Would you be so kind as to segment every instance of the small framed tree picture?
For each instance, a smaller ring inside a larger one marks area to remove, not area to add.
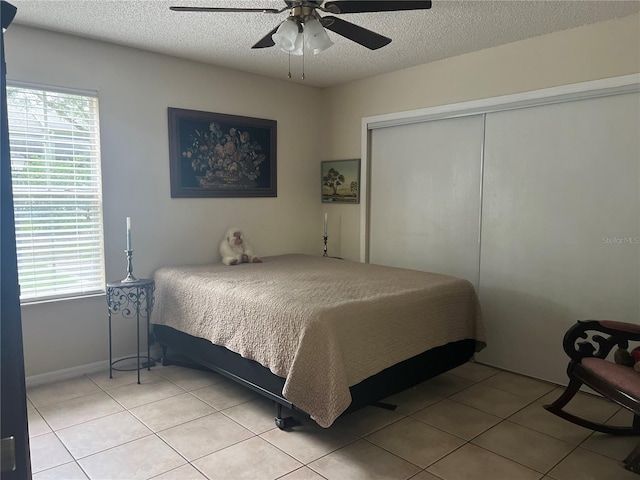
[[[360,203],[360,159],[354,159],[350,160],[321,161],[321,193],[322,203],[345,203],[356,204]]]

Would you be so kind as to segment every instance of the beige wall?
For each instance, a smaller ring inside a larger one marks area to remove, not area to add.
[[[299,107],[288,100],[293,97],[307,98],[308,103],[322,105],[320,89],[146,52],[16,25],[6,32],[8,79],[98,91],[100,106],[107,281],[123,278],[125,273],[125,217],[132,216],[134,250],[134,273],[139,277],[149,277],[159,266],[219,261],[218,244],[226,229],[234,225],[243,228],[256,252],[262,256],[286,253],[320,253],[322,217],[318,183],[319,141],[315,133],[321,130],[322,116],[299,115]],[[278,121],[278,198],[194,199],[174,199],[170,197],[167,106],[273,119]],[[107,318],[104,296],[24,306],[22,310],[26,372],[28,376],[99,362],[108,358]],[[115,354],[121,356],[135,351],[135,329],[132,322],[118,322],[115,328]]]
[[[324,94],[328,117],[325,129],[327,139],[323,157],[328,160],[359,158],[361,154],[361,129],[363,117],[455,103],[640,72],[640,14],[543,36],[419,66],[346,84],[325,90]],[[326,210],[335,223],[340,222],[332,230],[337,233],[330,235],[330,247],[335,254],[354,260],[360,259],[360,213],[361,206],[331,205]]]

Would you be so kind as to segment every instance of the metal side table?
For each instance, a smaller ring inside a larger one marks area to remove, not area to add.
[[[151,312],[153,307],[154,299],[155,282],[151,279],[138,279],[130,282],[119,281],[107,283],[107,298],[109,329],[109,362],[110,366],[109,377],[112,378],[112,371],[129,371],[138,370],[138,384],[140,384],[140,369],[146,366],[148,370],[156,363],[150,355],[149,329]],[[136,319],[137,342],[137,355],[123,358],[116,361],[112,360],[112,315],[118,314],[127,319]],[[147,346],[147,356],[140,357],[140,321],[141,315],[146,322]],[[131,368],[115,368],[118,363],[132,359],[137,359],[137,367]]]

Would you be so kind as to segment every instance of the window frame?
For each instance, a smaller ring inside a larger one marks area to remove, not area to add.
[[[68,154],[74,167],[78,165],[77,158],[84,153],[93,158],[89,161],[90,171],[90,177],[89,182],[97,185],[97,190],[88,196],[97,208],[91,211],[92,220],[87,231],[91,233],[95,239],[92,244],[99,253],[94,261],[88,262],[95,271],[88,286],[55,283],[55,276],[53,280],[54,284],[52,289],[38,292],[38,279],[34,281],[34,287],[29,289],[30,294],[26,298],[21,292],[20,301],[21,305],[40,303],[105,295],[106,276],[104,228],[104,198],[102,174],[101,136],[99,98],[97,91],[77,89],[25,82],[7,80],[7,89],[16,89],[31,90],[48,94],[56,94],[77,96],[92,99],[94,105],[90,112],[92,116],[91,130],[87,135],[86,144],[89,148],[86,152]],[[19,224],[16,208],[15,157],[15,147],[11,149],[11,116],[9,116],[11,170],[12,174],[12,190],[17,237]],[[54,236],[62,233],[63,229],[53,227],[52,231]],[[68,178],[69,183],[76,181],[75,177],[81,175],[73,171],[74,178]],[[47,133],[40,142],[45,143],[51,134]],[[19,282],[23,283],[20,272],[20,262],[18,262]],[[72,139],[68,146],[77,146],[76,140]],[[54,292],[56,286],[61,290],[65,289],[68,291]],[[72,193],[78,193],[79,188],[72,188]],[[19,247],[21,242],[16,238],[16,242]],[[78,264],[79,260],[69,264]],[[77,236],[79,228],[75,230]]]

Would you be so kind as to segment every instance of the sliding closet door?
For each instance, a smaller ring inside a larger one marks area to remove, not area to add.
[[[376,129],[371,132],[369,262],[374,263],[435,272],[466,278],[476,285],[478,276],[479,244],[480,181],[483,135],[483,115],[464,117]]]
[[[488,348],[477,356],[480,361],[543,379],[565,384],[567,358],[562,349],[564,332],[578,319],[609,319],[638,323],[640,319],[640,94],[633,93],[487,114],[484,173],[484,190],[480,279],[480,297],[487,329]]]

